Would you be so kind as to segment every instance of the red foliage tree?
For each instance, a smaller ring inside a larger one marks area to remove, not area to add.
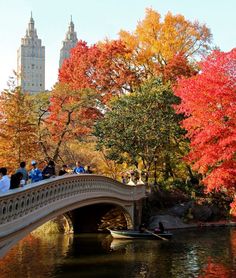
[[[87,46],[86,42],[80,41],[71,52],[70,58],[65,61],[59,73],[59,80],[60,82],[69,84],[73,89],[89,88],[94,89],[102,96],[105,103],[113,95],[121,94],[125,90],[131,91],[133,86],[138,83],[138,78],[136,73],[132,68],[126,58],[128,51],[121,41],[109,41],[91,46],[92,47]]]
[[[168,63],[165,67],[160,67],[158,71],[157,69],[157,73],[159,71],[163,77],[163,82],[168,81],[172,81],[170,82],[174,83],[176,82],[178,78],[185,77],[190,77],[196,74],[197,72],[197,70],[193,67],[184,55],[183,53],[181,53],[174,55],[174,56]]]
[[[103,43],[98,44],[99,51],[96,62],[95,67],[95,73],[92,82],[96,84],[96,89],[104,95],[104,101],[108,100],[114,95],[119,95],[127,91],[133,91],[133,88],[140,83],[140,77],[135,69],[127,58],[130,54],[130,50],[127,49],[124,43],[120,40],[115,40],[111,41],[107,41]]]
[[[96,57],[97,47],[95,46],[89,47],[85,41],[79,41],[75,48],[72,49],[69,58],[65,60],[59,72],[59,82],[70,84],[73,89],[79,89],[86,88],[90,87],[90,78],[94,71],[93,61]],[[90,53],[94,54],[93,58]]]
[[[92,91],[88,89],[72,90],[68,84],[57,83],[52,91],[51,96],[49,110],[49,115],[46,121],[46,125],[49,133],[48,136],[52,140],[53,146],[50,156],[55,161],[57,161],[62,143],[70,139],[79,138],[89,133],[94,122],[100,115],[100,113],[96,106],[96,97]]]
[[[194,168],[204,175],[203,182],[206,186],[208,192],[214,190],[225,188],[234,192],[236,187],[236,48],[227,53],[215,51],[202,62],[200,64],[201,70],[199,74],[188,79],[184,78],[179,81],[174,93],[182,99],[181,104],[175,108],[177,111],[186,115],[186,119],[183,122],[183,126],[187,131],[187,135],[191,141],[191,150],[186,159],[193,164]]]

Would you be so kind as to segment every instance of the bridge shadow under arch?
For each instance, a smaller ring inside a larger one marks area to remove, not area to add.
[[[61,215],[59,215],[55,218],[48,221],[39,226],[36,230],[43,231],[46,233],[53,233],[57,232],[69,234],[91,233],[104,232],[108,232],[107,228],[126,229],[132,227],[132,220],[129,214],[125,211],[123,207],[110,203],[99,203],[97,204],[87,205],[67,212]]]
[[[107,228],[122,228],[124,229],[132,227],[132,220],[129,214],[123,207],[109,203],[99,203],[97,204],[89,205],[81,207],[69,212],[66,214],[69,219],[68,224],[70,223],[72,226],[70,230],[74,232],[75,234],[80,233],[102,232],[107,231]]]

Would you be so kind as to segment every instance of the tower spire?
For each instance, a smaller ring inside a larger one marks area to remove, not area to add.
[[[25,36],[21,40],[21,44],[17,54],[17,71],[20,77],[18,80],[18,84],[22,87],[23,92],[32,92],[30,93],[44,91],[45,87],[45,48],[42,44],[41,39],[39,39],[37,35],[37,31],[35,27],[35,23],[33,18],[32,11],[30,13],[30,19],[28,23],[28,27],[27,27]]]
[[[70,54],[70,50],[73,48],[74,48],[78,41],[76,32],[75,31],[74,24],[72,20],[72,14],[70,17],[69,27],[68,25],[68,30],[66,33],[65,39],[63,42],[63,46],[60,51],[60,57],[59,68],[60,68],[62,64],[65,59],[69,58]]]

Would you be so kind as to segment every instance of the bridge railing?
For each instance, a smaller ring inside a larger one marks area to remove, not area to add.
[[[6,235],[8,232],[8,225],[11,233],[14,222],[18,222],[30,214],[36,219],[41,210],[46,207],[50,207],[50,210],[59,209],[68,202],[67,199],[74,202],[85,199],[94,198],[100,196],[117,198],[126,201],[134,201],[139,200],[145,197],[145,190],[144,186],[128,186],[107,177],[95,175],[82,175],[71,175],[52,178],[36,183],[27,185],[22,188],[12,190],[0,195],[0,237]],[[1,227],[5,226],[4,231],[4,235],[1,231]]]

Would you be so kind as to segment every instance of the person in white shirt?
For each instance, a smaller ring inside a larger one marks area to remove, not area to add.
[[[8,191],[10,187],[10,179],[7,175],[7,169],[5,167],[1,167],[3,168],[0,168],[0,178],[1,176],[0,183],[0,193],[3,193]]]

